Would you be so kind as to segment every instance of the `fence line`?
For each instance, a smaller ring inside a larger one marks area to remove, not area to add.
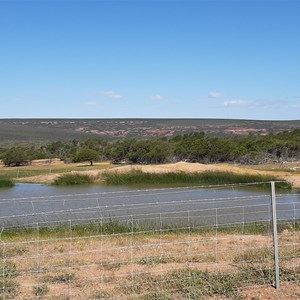
[[[276,201],[278,227],[278,260],[280,264],[280,275],[274,266],[274,254],[273,231],[277,226],[272,226],[271,189],[259,191],[251,188],[262,184],[251,183],[200,188],[196,187],[111,192],[86,194],[37,197],[6,199],[0,200],[0,242],[2,291],[0,295],[3,299],[80,299],[87,299],[169,299],[171,295],[178,295],[178,298],[197,299],[210,296],[231,297],[241,288],[275,284],[279,287],[279,280],[299,282],[300,256],[300,194],[276,194]]]

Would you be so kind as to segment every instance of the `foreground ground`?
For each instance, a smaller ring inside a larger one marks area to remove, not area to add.
[[[299,283],[292,284],[290,283],[283,283],[279,289],[275,289],[275,288],[270,286],[250,289],[245,290],[240,293],[248,300],[271,300],[275,299],[280,300],[295,300],[300,299],[300,287]]]
[[[292,247],[283,246],[280,250],[285,279],[293,282],[284,282],[278,290],[273,288],[272,239],[269,235],[236,234],[218,233],[218,237],[214,233],[170,232],[143,234],[114,234],[102,235],[87,231],[84,236],[75,230],[71,232],[66,230],[56,232],[28,232],[10,237],[4,234],[1,246],[2,259],[0,264],[3,271],[1,281],[4,288],[0,292],[1,299],[76,299],[103,299],[177,300],[190,299],[245,299],[249,300],[278,299],[300,299],[299,268],[299,243],[294,243]],[[299,241],[300,237],[299,232],[283,232],[280,236],[281,245],[287,245],[291,240]],[[236,292],[236,287],[242,288]],[[258,288],[257,285],[266,285]]]

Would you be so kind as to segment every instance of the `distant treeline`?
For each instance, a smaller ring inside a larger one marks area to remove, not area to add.
[[[99,138],[91,138],[83,141],[73,140],[69,142],[65,142],[59,141],[40,146],[32,145],[0,148],[0,159],[8,166],[16,166],[24,164],[30,164],[31,161],[37,159],[44,159],[59,158],[67,163],[74,162],[88,161],[92,164],[96,161],[103,161],[110,160],[117,163],[152,164],[181,161],[198,162],[202,163],[235,162],[245,164],[256,164],[263,163],[267,161],[287,161],[300,159],[300,130],[298,129],[291,132],[285,132],[278,134],[272,134],[265,136],[250,136],[241,138],[219,138],[206,136],[204,133],[196,133],[183,135],[170,138],[160,138],[143,140],[129,139],[114,141],[110,141]]]

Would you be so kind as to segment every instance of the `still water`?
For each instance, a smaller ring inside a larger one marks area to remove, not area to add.
[[[207,188],[200,187],[164,188],[121,187],[112,187],[97,185],[90,186],[62,187],[34,184],[17,184],[14,188],[0,189],[0,226],[19,226],[39,224],[39,226],[53,226],[67,223],[74,224],[82,222],[117,220],[124,222],[131,222],[163,226],[171,223],[216,224],[238,224],[252,222],[269,221],[271,217],[271,199],[269,186],[262,189],[234,186]],[[300,219],[300,194],[292,192],[286,193],[277,192],[276,196],[277,202],[277,213],[279,220],[291,220]]]

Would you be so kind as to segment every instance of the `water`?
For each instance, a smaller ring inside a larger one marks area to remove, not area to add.
[[[121,188],[117,187],[112,187],[101,185],[95,185],[67,186],[68,187],[60,186],[46,185],[38,184],[34,184],[18,183],[12,188],[2,188],[0,191],[0,200],[5,199],[37,197],[55,196],[66,195],[71,195],[91,193],[97,193],[115,191],[120,190],[124,190],[124,187]]]
[[[34,184],[16,184],[15,188],[1,189],[0,194],[0,226],[32,226],[36,224],[48,226],[52,226],[69,223],[74,224],[84,222],[115,220],[161,226],[175,223],[180,224],[188,222],[195,224],[212,224],[227,225],[251,222],[269,221],[271,217],[270,198],[270,188],[261,189],[241,188],[237,186],[231,186],[215,188],[199,188],[195,187],[177,188],[157,188],[147,189],[143,188],[111,187],[98,185],[90,186],[62,187]],[[279,219],[300,219],[300,195],[292,192],[288,194],[277,194],[277,206]]]

